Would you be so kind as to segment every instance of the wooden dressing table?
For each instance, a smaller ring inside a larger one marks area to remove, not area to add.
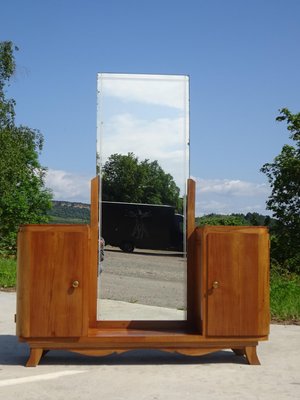
[[[267,340],[269,332],[269,237],[266,227],[224,227],[208,226],[201,228],[195,228],[195,182],[188,180],[187,223],[187,319],[183,321],[98,321],[96,313],[98,253],[98,239],[99,177],[91,181],[91,225],[25,225],[20,227],[18,238],[17,307],[17,337],[30,346],[30,355],[26,366],[36,366],[48,350],[66,350],[87,355],[100,356],[137,349],[157,349],[189,355],[201,355],[230,348],[238,355],[244,355],[250,364],[259,364],[256,349],[259,341]]]

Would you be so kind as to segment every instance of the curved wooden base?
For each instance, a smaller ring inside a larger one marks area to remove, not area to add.
[[[245,353],[247,360],[250,365],[260,365],[260,362],[258,358],[256,350],[256,346],[247,347],[249,346],[245,347]]]
[[[105,349],[79,348],[64,348],[63,350],[69,351],[84,355],[91,356],[105,356],[115,354],[119,354],[133,350],[135,348],[109,348]],[[174,352],[185,355],[192,356],[199,356],[223,350],[225,347],[203,347],[199,348],[155,348],[160,350],[174,353]],[[246,356],[247,361],[251,365],[261,365],[257,355],[256,348],[258,346],[244,346],[246,347],[232,348],[232,351],[238,356]],[[49,350],[40,348],[30,348],[30,355],[25,367],[34,367],[38,365],[41,359]]]
[[[38,365],[42,357],[44,352],[43,349],[39,348],[31,348],[30,351],[30,355],[28,360],[26,364],[26,367],[34,367]]]
[[[258,346],[246,346],[242,348],[232,348],[232,351],[238,356],[246,356],[246,358],[249,364],[252,365],[260,365],[260,362],[257,355],[256,348]]]

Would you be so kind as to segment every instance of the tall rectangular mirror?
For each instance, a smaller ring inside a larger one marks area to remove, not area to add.
[[[100,73],[97,79],[97,171],[100,176],[99,233],[99,256],[97,318],[101,320],[177,320],[186,319],[186,274],[187,270],[186,253],[186,186],[189,175],[189,81],[188,76]]]

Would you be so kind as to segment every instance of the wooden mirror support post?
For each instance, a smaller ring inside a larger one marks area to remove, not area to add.
[[[187,319],[183,321],[97,321],[96,310],[98,258],[99,178],[93,178],[91,192],[91,225],[25,225],[20,227],[18,237],[17,308],[17,334],[20,340],[27,342],[31,350],[26,366],[36,366],[47,351],[60,349],[96,356],[125,352],[134,349],[157,349],[189,355],[200,355],[231,348],[237,356],[245,356],[249,364],[260,364],[255,350],[259,341],[268,339],[269,330],[269,237],[265,227],[209,227],[195,228],[195,181],[188,180],[187,221]]]

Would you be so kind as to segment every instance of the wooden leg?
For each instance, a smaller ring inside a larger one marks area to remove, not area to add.
[[[260,365],[260,362],[257,355],[256,348],[258,346],[248,346],[250,347],[245,347],[245,353],[247,360],[250,365]]]
[[[232,348],[232,351],[238,356],[243,356],[245,355],[245,351],[244,349],[240,349]]]
[[[37,348],[31,348],[30,351],[30,355],[28,360],[26,364],[26,367],[36,367],[40,361],[41,358],[43,354],[43,349]]]

